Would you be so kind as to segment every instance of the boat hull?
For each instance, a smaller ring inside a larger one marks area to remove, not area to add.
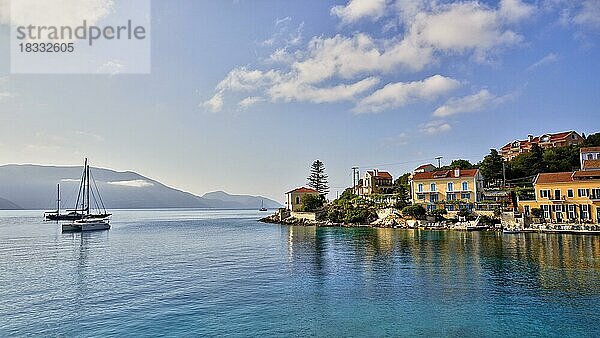
[[[110,225],[107,221],[101,220],[96,221],[91,221],[75,222],[62,225],[62,232],[80,232],[99,231],[108,230],[112,227]]]

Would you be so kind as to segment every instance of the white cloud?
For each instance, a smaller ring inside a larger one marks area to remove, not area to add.
[[[517,92],[508,94],[503,96],[497,96],[491,93],[487,89],[483,89],[474,94],[459,98],[451,98],[443,105],[439,107],[434,111],[433,115],[439,117],[445,117],[462,113],[465,113],[481,111],[487,109],[493,108],[513,98],[518,94]]]
[[[463,2],[445,5],[435,6],[431,12],[421,12],[417,14],[410,28],[410,33],[416,40],[437,50],[463,53],[473,50],[476,61],[484,61],[489,53],[498,47],[514,45],[522,41],[522,36],[507,28],[507,22],[501,9],[495,10],[484,6],[476,2]]]
[[[371,89],[379,83],[379,78],[374,77],[370,77],[354,83],[348,84],[341,84],[336,86],[326,87],[317,87],[300,82],[290,81],[284,81],[276,84],[268,91],[273,100],[282,100],[287,102],[294,101],[307,101],[315,103],[328,103],[353,100],[357,94],[360,94]]]
[[[600,28],[600,1],[596,0],[585,0],[582,4],[581,8],[573,17],[572,21],[577,24],[594,28]]]
[[[345,23],[352,23],[364,18],[369,17],[374,19],[378,19],[385,13],[386,5],[386,0],[350,0],[346,6],[335,6],[330,10],[331,15],[337,16]]]
[[[245,93],[244,97],[253,96],[262,97],[275,101],[303,101],[315,103],[349,101],[361,101],[355,110],[377,111],[394,108],[409,100],[401,95],[395,99],[393,93],[402,85],[376,89],[375,78],[422,71],[445,56],[464,56],[479,62],[486,62],[505,48],[520,43],[524,38],[511,28],[532,14],[534,8],[518,0],[502,0],[497,7],[490,7],[474,1],[441,4],[436,1],[424,0],[419,1],[398,1],[390,15],[396,15],[403,31],[391,38],[375,38],[363,32],[330,36],[314,36],[306,45],[293,47],[287,40],[266,58],[263,63],[274,67],[263,69],[254,69],[249,66],[236,67],[216,86],[213,98],[203,104],[215,112],[221,109],[225,103],[225,97],[231,93]],[[345,6],[335,6],[331,12],[343,20],[357,20],[363,17],[375,18],[381,16],[380,8],[386,8],[386,1],[362,1],[352,0]],[[291,18],[285,18],[276,22],[276,27],[289,25]],[[379,101],[384,103],[366,107],[363,103]],[[416,96],[411,99],[423,100],[431,98]],[[390,97],[383,99],[384,94]]]
[[[16,25],[26,25],[33,24],[42,26],[44,25],[69,26],[74,27],[82,24],[83,19],[87,20],[88,25],[94,24],[113,10],[114,6],[114,0],[45,0],[43,1],[35,0],[0,0],[0,7],[2,15],[0,15],[1,23]]]
[[[505,19],[509,21],[519,21],[523,19],[527,18],[533,14],[535,10],[535,7],[524,3],[519,0],[500,0],[500,15]]]
[[[139,180],[120,181],[106,182],[110,185],[111,185],[136,188],[141,188],[154,186],[154,184],[145,180],[141,179],[137,179]]]
[[[422,81],[418,81],[405,83],[392,83],[387,85],[383,88],[376,91],[369,96],[359,101],[358,105],[354,109],[355,112],[377,112],[389,109],[400,107],[415,101],[434,99],[451,91],[459,87],[460,83],[457,80],[439,75],[435,75]]]
[[[224,103],[223,102],[223,96],[222,92],[218,92],[210,99],[201,104],[203,106],[213,112],[217,112],[221,111],[222,108]]]
[[[545,66],[556,62],[560,59],[558,55],[554,53],[550,53],[545,56],[539,60],[528,67],[528,70],[533,70],[539,67]]]
[[[253,97],[248,97],[242,100],[238,103],[238,106],[243,109],[246,109],[260,102],[266,101],[265,100],[265,99],[261,97],[255,96],[251,96]]]
[[[421,125],[420,128],[421,132],[431,135],[433,135],[443,133],[452,130],[452,126],[448,123],[446,121],[440,120],[435,120]]]

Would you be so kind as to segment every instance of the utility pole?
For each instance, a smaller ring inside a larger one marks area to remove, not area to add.
[[[506,163],[504,160],[502,164],[503,181],[503,188],[506,187]]]
[[[356,174],[359,167],[355,166],[353,168],[352,166],[353,174],[353,183],[352,190],[355,195],[356,193]]]
[[[438,169],[441,168],[441,160],[443,157],[441,156],[439,156],[435,158],[438,162]]]

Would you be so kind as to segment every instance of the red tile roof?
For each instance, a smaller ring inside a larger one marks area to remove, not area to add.
[[[574,172],[560,172],[556,173],[539,173],[534,183],[535,184],[559,183],[572,182],[573,180],[573,176]]]
[[[412,180],[425,180],[436,179],[457,178],[454,174],[454,170],[442,170],[444,171],[421,172],[414,174]],[[475,177],[479,169],[461,169],[459,178]]]
[[[434,166],[431,164],[424,164],[420,166],[415,169],[415,171],[425,169],[431,166]]]
[[[391,179],[393,178],[391,174],[389,172],[385,171],[378,171],[378,175],[376,177],[384,179]],[[374,172],[372,171],[366,171],[372,176],[374,176]]]
[[[534,137],[531,141],[527,140],[521,140],[513,141],[507,144],[500,149],[507,150],[511,148],[514,142],[520,142],[519,148],[527,148],[534,144],[539,144],[543,136],[549,136],[550,138],[548,142],[553,142],[562,141],[567,138],[571,134],[576,132],[574,131],[568,131],[564,132],[550,134],[542,134],[544,135]]]
[[[574,173],[573,177],[579,179],[585,178],[586,179],[600,179],[600,170],[590,170],[588,171],[578,171]]]
[[[582,153],[589,152],[600,152],[600,147],[584,147],[580,149],[581,154]]]
[[[294,193],[314,193],[318,194],[318,191],[315,190],[311,188],[301,187],[288,192],[285,194]]]

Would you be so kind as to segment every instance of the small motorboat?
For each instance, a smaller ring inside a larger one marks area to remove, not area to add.
[[[503,234],[516,234],[521,233],[521,231],[517,229],[503,229]]]
[[[62,232],[80,232],[91,231],[110,230],[110,225],[108,219],[96,218],[86,218],[62,225]]]

